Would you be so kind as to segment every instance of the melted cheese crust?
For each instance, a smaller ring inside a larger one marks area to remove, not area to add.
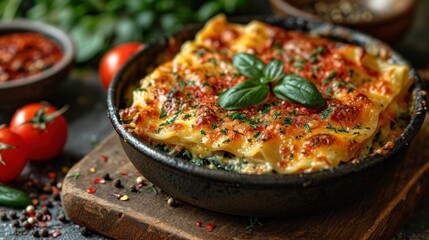
[[[229,24],[223,16],[216,16],[197,35],[195,40],[186,42],[174,59],[161,65],[140,81],[140,87],[133,91],[133,105],[121,112],[124,126],[148,143],[165,145],[174,154],[186,149],[193,160],[215,158],[215,162],[239,172],[257,174],[272,172],[279,173],[309,172],[334,167],[340,164],[368,154],[378,141],[380,145],[397,136],[403,131],[390,124],[398,121],[398,115],[407,113],[406,94],[411,81],[408,77],[408,67],[393,64],[367,54],[364,48],[287,30],[257,21],[253,21],[246,25]],[[239,52],[253,53],[267,63],[274,59],[284,60],[284,73],[300,75],[313,82],[327,100],[327,106],[321,111],[308,108],[279,99],[272,93],[261,104],[234,111],[223,110],[217,103],[219,94],[237,84],[248,79],[238,73],[232,64],[232,55]],[[209,166],[216,168],[210,160]]]

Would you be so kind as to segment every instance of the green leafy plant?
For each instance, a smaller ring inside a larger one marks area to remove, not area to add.
[[[270,83],[277,81],[273,89],[274,94],[279,98],[297,104],[301,104],[307,107],[315,109],[321,109],[326,105],[326,101],[316,87],[312,82],[298,75],[286,75],[283,71],[283,61],[279,60],[274,60],[267,64],[254,55],[245,53],[237,53],[232,58],[233,64],[241,74],[251,79],[238,84],[224,92],[219,98],[218,103],[221,107],[227,110],[234,110],[254,105],[260,103],[267,97],[270,92]]]
[[[112,46],[127,42],[145,42],[156,39],[165,34],[178,30],[188,23],[205,21],[219,13],[234,14],[246,5],[246,0],[183,0],[177,1],[171,0],[56,0],[14,0],[10,1],[0,1],[0,19],[9,20],[15,18],[26,18],[49,23],[55,25],[68,33],[74,41],[77,48],[77,62],[82,63],[99,57]]]

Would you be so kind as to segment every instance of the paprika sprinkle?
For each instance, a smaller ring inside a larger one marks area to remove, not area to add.
[[[61,49],[56,43],[43,35],[38,33],[28,32],[23,32],[21,33],[15,33],[0,35],[0,83],[13,80],[20,79],[36,75],[51,67],[60,61],[63,56]]]

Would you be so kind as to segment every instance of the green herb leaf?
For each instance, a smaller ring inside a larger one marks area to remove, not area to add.
[[[322,109],[326,105],[326,101],[316,87],[312,82],[300,76],[296,75],[289,75],[282,78],[276,85],[273,90],[276,96],[281,99],[286,100],[292,103],[296,103],[301,104],[307,107],[315,109]]]
[[[221,107],[227,110],[233,110],[242,108],[254,105],[259,103],[263,101],[268,95],[270,90],[269,86],[258,83],[260,82],[249,80],[251,81],[246,81],[238,84],[223,93],[220,97],[218,103]]]
[[[233,64],[238,70],[242,75],[247,76],[245,77],[260,79],[263,75],[263,70],[265,66],[265,63],[263,62],[253,54],[242,53],[238,53],[233,55],[232,60],[233,60]]]
[[[262,83],[266,83],[274,81],[282,77],[283,73],[283,61],[281,60],[273,60],[275,61],[271,61],[263,70],[263,73],[264,77],[260,79]]]
[[[332,112],[333,109],[331,108],[329,108],[325,110],[320,114],[321,119],[324,120],[328,118]]]

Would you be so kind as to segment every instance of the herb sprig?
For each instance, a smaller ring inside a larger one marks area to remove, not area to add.
[[[283,60],[274,60],[266,64],[254,55],[245,53],[237,53],[232,57],[233,64],[241,74],[251,79],[238,84],[227,90],[219,97],[218,104],[223,108],[227,110],[234,110],[254,105],[260,103],[267,97],[270,92],[270,87],[269,83],[277,81],[273,89],[274,94],[279,98],[293,103],[297,103],[313,109],[321,109],[326,105],[326,101],[316,87],[312,82],[298,75],[286,75],[283,71]]]

